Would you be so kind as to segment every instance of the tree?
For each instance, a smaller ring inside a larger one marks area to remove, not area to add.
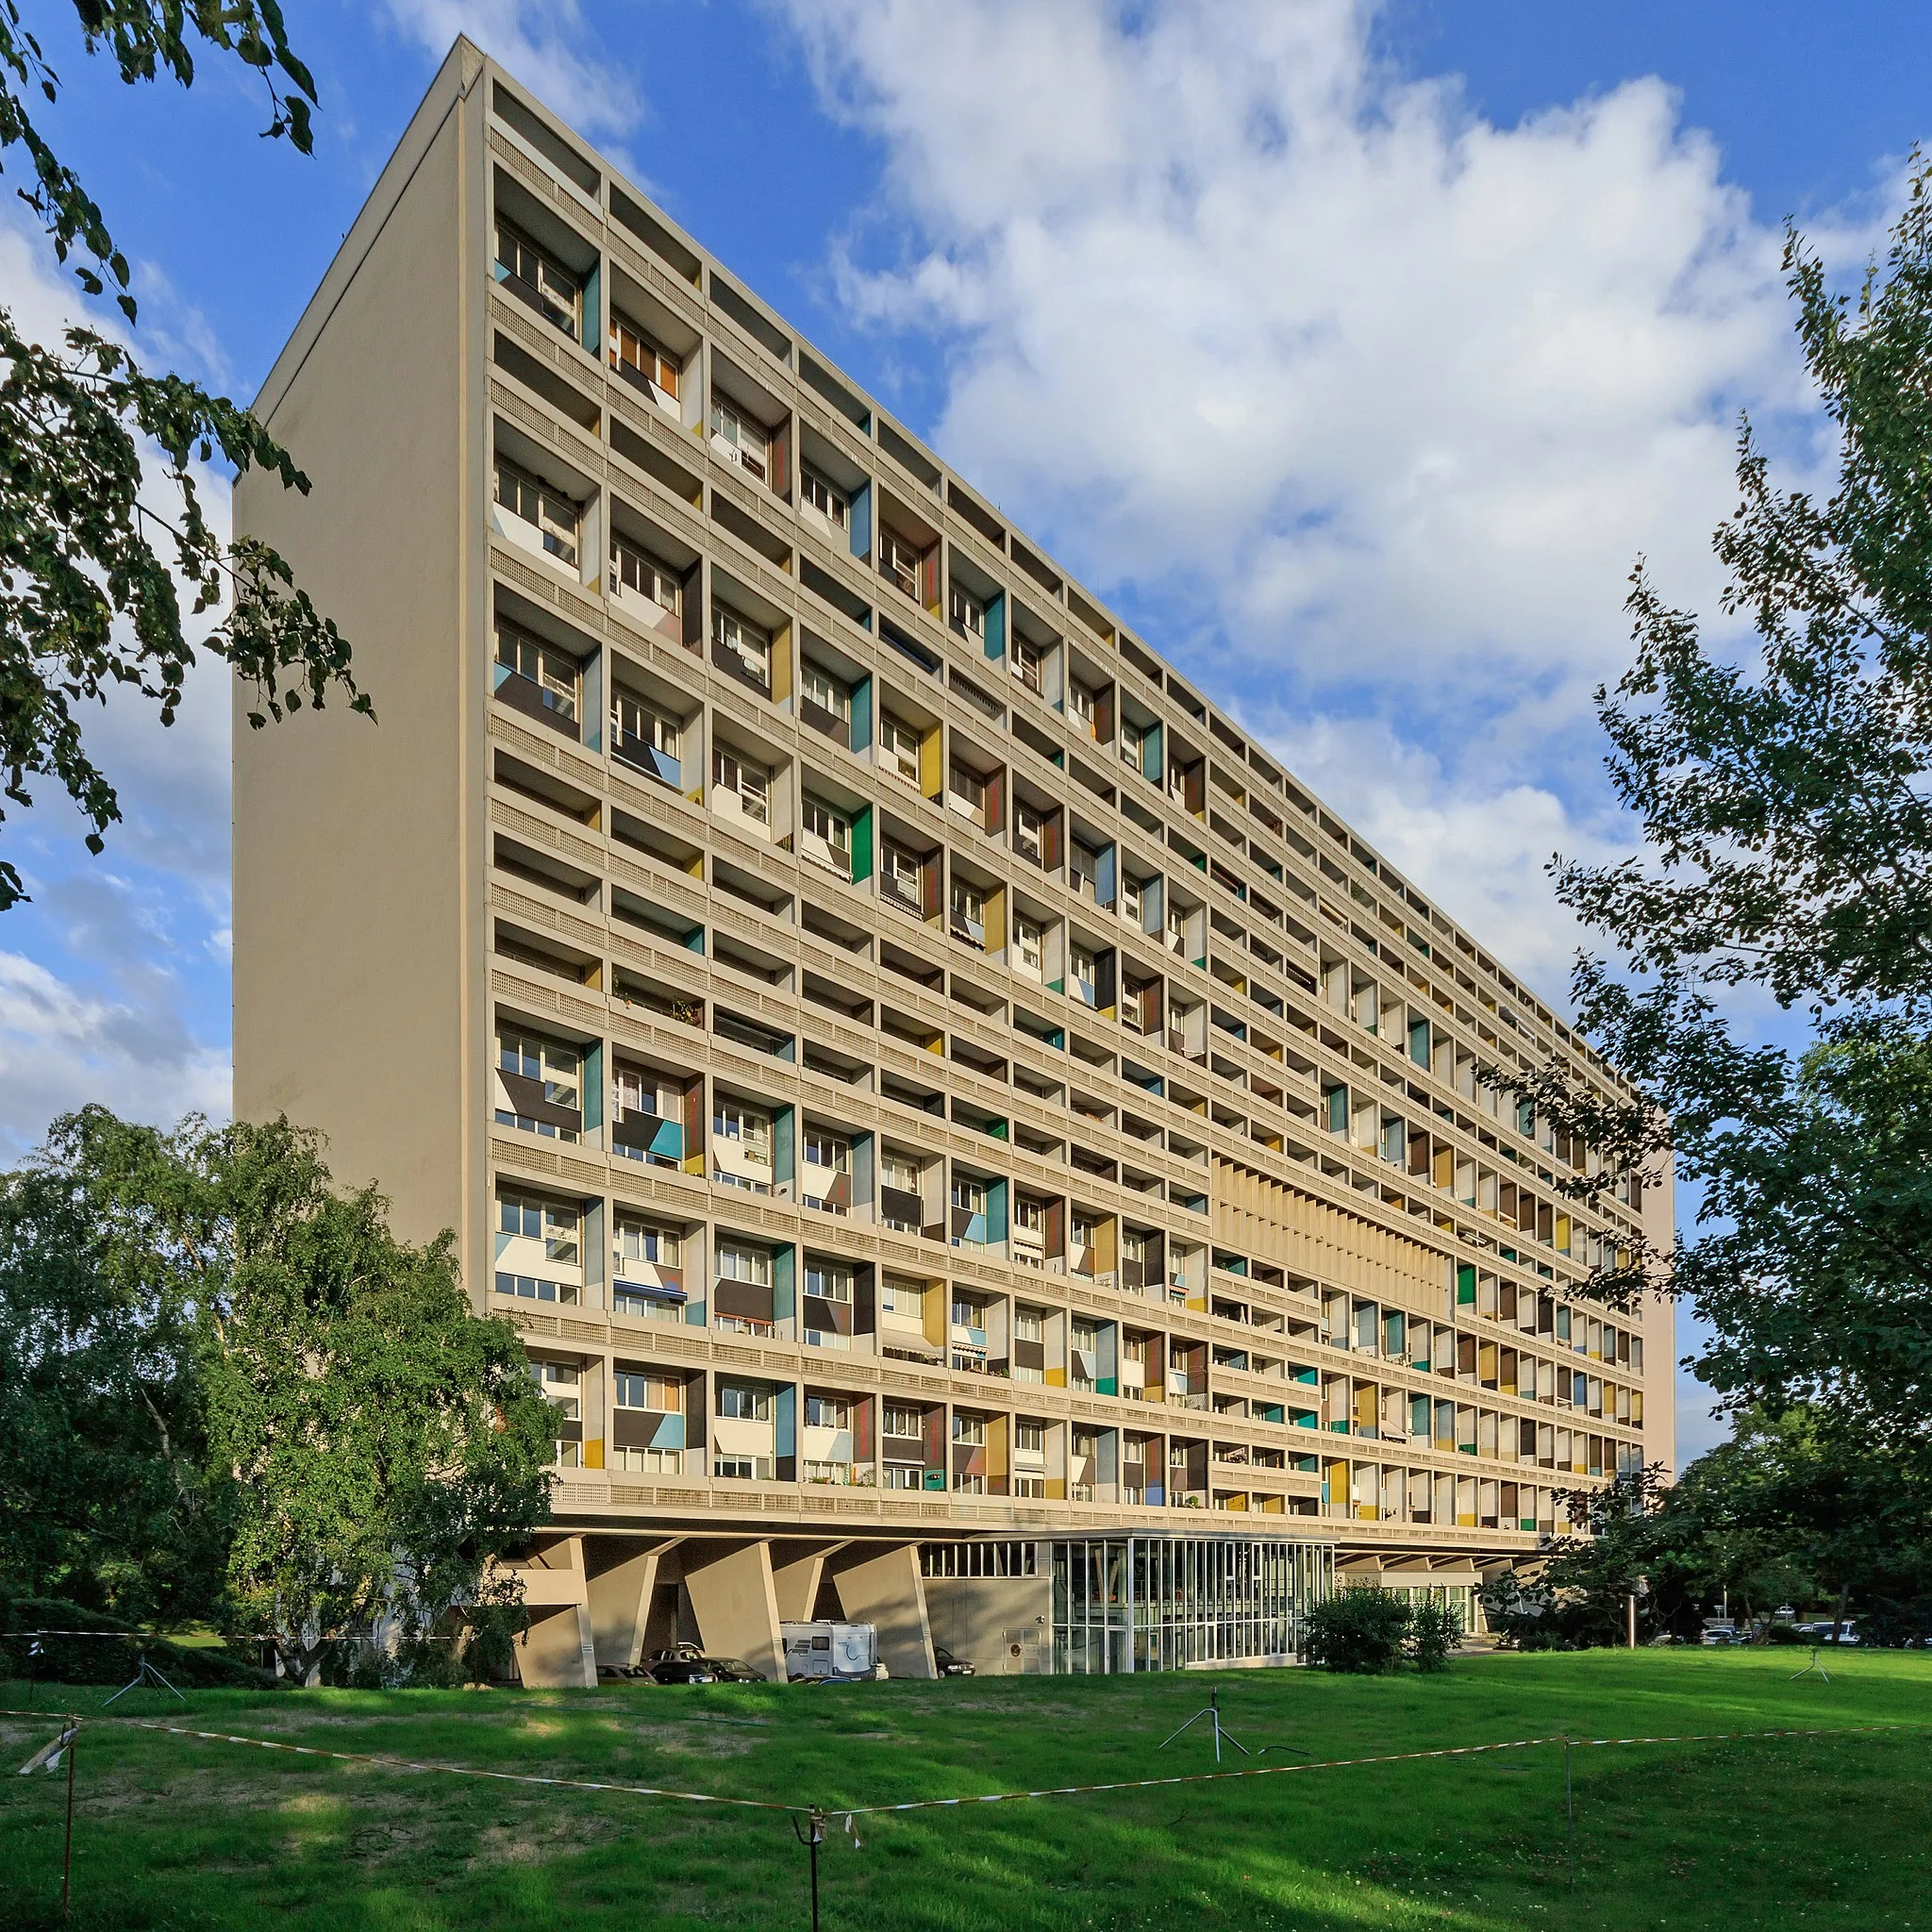
[[[269,1630],[289,1674],[305,1678],[331,1639],[392,1617],[412,1636],[445,1623],[478,1595],[489,1557],[527,1535],[546,1513],[554,1427],[549,1405],[530,1381],[521,1342],[508,1323],[475,1319],[459,1284],[451,1235],[416,1249],[391,1236],[373,1188],[346,1197],[333,1191],[311,1138],[282,1124],[235,1130],[217,1146],[211,1171],[230,1212],[232,1272],[209,1306],[208,1431],[211,1458],[236,1480],[240,1499],[226,1573],[234,1614],[243,1627]]]
[[[1757,644],[1740,663],[1711,654],[1691,613],[1673,608],[1640,562],[1629,601],[1638,650],[1631,670],[1598,700],[1616,792],[1640,819],[1646,855],[1608,866],[1554,863],[1559,895],[1622,956],[1580,960],[1573,985],[1579,1024],[1632,1084],[1628,1099],[1603,1104],[1575,1090],[1555,1062],[1525,1083],[1533,1104],[1604,1154],[1604,1173],[1566,1184],[1585,1201],[1667,1151],[1703,1190],[1699,1234],[1667,1257],[1638,1251],[1594,1277],[1593,1292],[1625,1307],[1670,1264],[1672,1284],[1719,1332],[1696,1367],[1731,1410],[1805,1408],[1818,1430],[1922,1463],[1932,1450],[1923,1421],[1932,1405],[1932,171],[1914,158],[1908,205],[1855,297],[1839,295],[1794,228],[1784,255],[1806,365],[1838,439],[1838,479],[1828,497],[1774,487],[1770,462],[1747,420],[1740,435],[1740,507],[1713,539],[1728,575],[1723,609],[1752,624]],[[1797,1050],[1740,1040],[1722,1003],[1742,989],[1801,1014],[1809,1038]]]
[[[234,1633],[270,1636],[289,1674],[307,1678],[330,1641],[391,1620],[405,1638],[454,1634],[479,1604],[500,1610],[508,1592],[489,1583],[491,1560],[523,1540],[546,1512],[553,1422],[511,1326],[470,1313],[447,1233],[422,1248],[394,1238],[374,1190],[343,1194],[333,1186],[315,1136],[280,1122],[213,1128],[192,1119],[172,1133],[126,1124],[97,1107],[55,1123],[44,1149],[0,1191],[0,1445],[40,1457],[0,1480],[0,1550],[25,1552],[44,1583],[156,1615],[211,1614]],[[184,1580],[141,1595],[127,1570]]]
[[[57,1123],[42,1155],[0,1185],[0,1576],[19,1594],[64,1599],[134,1622],[173,1624],[216,1614],[222,1600],[227,1521],[227,1486],[208,1472],[194,1313],[171,1268],[119,1224],[108,1174],[155,1176],[161,1138],[99,1111]]]
[[[1546,1540],[1537,1558],[1484,1587],[1484,1606],[1492,1628],[1526,1647],[1615,1646],[1626,1641],[1628,1599],[1638,1596],[1640,1637],[1697,1638],[1703,1617],[1725,1598],[1746,1625],[1785,1605],[1853,1607],[1880,1641],[1920,1635],[1932,1628],[1932,1487],[1869,1445],[1850,1445],[1806,1410],[1789,1409],[1774,1417],[1757,1410],[1743,1416],[1735,1438],[1692,1463],[1673,1485],[1655,1467],[1570,1500],[1587,1533]]]
[[[114,788],[85,749],[76,708],[130,686],[158,705],[161,724],[172,724],[195,652],[184,635],[175,575],[192,587],[195,615],[227,607],[204,643],[255,689],[252,726],[341,692],[354,709],[374,716],[351,672],[349,645],[298,588],[284,558],[256,540],[222,542],[206,520],[193,469],[218,458],[238,472],[258,465],[305,493],[309,481],[250,412],[175,375],[148,375],[121,343],[91,328],[73,327],[55,349],[26,340],[0,308],[0,761],[8,800],[30,807],[30,777],[58,780],[90,824],[89,849],[100,852],[106,828],[122,816]],[[194,79],[196,43],[233,57],[261,75],[273,109],[266,134],[309,153],[314,81],[289,44],[277,0],[73,0],[89,55],[105,48],[126,84],[153,80],[163,68],[186,88]],[[76,174],[60,160],[31,117],[30,96],[55,104],[61,84],[14,0],[0,0],[0,170],[15,148],[31,163],[30,185],[19,189],[88,295],[110,291],[130,325],[138,318],[127,262]],[[0,910],[25,896],[17,868],[0,859]],[[143,476],[143,446],[158,454],[158,495]]]

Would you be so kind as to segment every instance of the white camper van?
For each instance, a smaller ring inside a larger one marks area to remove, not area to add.
[[[791,1681],[825,1679],[865,1680],[886,1678],[889,1673],[878,1657],[875,1627],[870,1624],[821,1621],[781,1624],[787,1678]]]

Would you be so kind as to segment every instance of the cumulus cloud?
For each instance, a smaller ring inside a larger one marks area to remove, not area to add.
[[[591,135],[623,135],[635,125],[641,110],[640,99],[623,70],[602,53],[576,0],[385,0],[386,11],[394,24],[432,55],[441,58],[459,33],[469,38],[506,67],[562,118]]]
[[[1674,95],[1652,79],[1501,129],[1466,111],[1453,82],[1407,80],[1377,66],[1369,50],[1370,8],[1342,0],[1168,0],[1130,17],[1098,0],[1052,8],[989,0],[935,10],[909,0],[791,0],[825,100],[886,142],[895,258],[882,267],[877,225],[858,230],[841,286],[855,311],[884,325],[940,327],[956,344],[936,431],[957,460],[1051,526],[1064,554],[1098,581],[1213,609],[1248,673],[1289,662],[1317,689],[1387,678],[1449,702],[1473,671],[1542,685],[1574,666],[1594,675],[1623,643],[1622,579],[1641,549],[1690,590],[1711,588],[1705,537],[1727,498],[1737,407],[1796,400],[1774,232],[1756,222],[1707,137],[1679,125]]]
[[[1041,8],[1018,0],[780,0],[830,110],[883,145],[880,192],[852,225],[833,263],[843,303],[882,333],[937,332],[948,351],[931,430],[947,454],[1291,756],[1319,755],[1335,722],[1378,721],[1389,758],[1334,758],[1322,774],[1328,795],[1502,946],[1544,969],[1570,950],[1541,875],[1550,847],[1585,850],[1607,835],[1591,691],[1628,658],[1624,577],[1642,553],[1677,600],[1711,608],[1718,583],[1707,534],[1731,505],[1737,412],[1747,406],[1807,469],[1825,447],[1802,383],[1779,268],[1779,243],[1661,81],[1643,79],[1502,128],[1470,111],[1454,79],[1413,79],[1376,59],[1370,0],[1162,0],[1132,9],[1095,0]]]

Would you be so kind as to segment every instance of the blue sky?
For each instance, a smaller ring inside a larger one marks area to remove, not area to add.
[[[467,29],[614,156],[680,220],[1221,697],[1420,881],[1556,998],[1575,937],[1549,905],[1544,858],[1621,850],[1627,837],[1607,801],[1588,694],[1624,660],[1624,575],[1641,551],[1682,602],[1710,606],[1709,528],[1730,507],[1731,434],[1746,407],[1798,473],[1827,454],[1797,374],[1776,268],[1786,213],[1853,267],[1881,230],[1932,93],[1932,46],[1903,6],[1635,1],[1597,9],[1506,0],[1166,0],[1108,8],[1078,0],[800,0],[535,4],[533,0],[291,0],[289,24],[323,94],[312,159],[258,138],[264,103],[242,73],[209,62],[194,90],[122,88],[86,59],[57,0],[28,8],[69,89],[45,127],[85,176],[139,271],[142,352],[246,397],[273,359],[455,31]],[[129,816],[95,860],[57,802],[9,816],[5,836],[36,897],[0,930],[0,1139],[17,1152],[57,1109],[90,1098],[157,1119],[227,1099],[226,708],[219,679],[202,679],[173,733],[118,707],[96,736]],[[10,203],[0,214],[0,291],[42,327],[75,305]],[[1682,1409],[1687,1449],[1708,1439],[1693,1390]]]

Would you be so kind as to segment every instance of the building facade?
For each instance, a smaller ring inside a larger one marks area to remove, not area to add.
[[[1670,1309],[1608,1320],[1573,1292],[1601,1254],[1672,1224],[1668,1185],[1578,1213],[1555,1182],[1594,1158],[1474,1072],[1564,1054],[1580,1078],[1614,1085],[1600,1058],[1215,706],[508,76],[458,42],[257,401],[314,482],[308,496],[242,478],[236,527],[274,542],[350,640],[377,723],[334,708],[267,732],[235,728],[235,1106],[323,1128],[340,1178],[378,1181],[412,1239],[453,1227],[476,1306],[517,1324],[556,1415],[556,1523],[527,1564],[526,1678],[575,1682],[683,1635],[777,1670],[778,1621],[828,1613],[875,1622],[893,1670],[930,1673],[934,1640],[991,1669],[1129,1669],[1277,1657],[1336,1571],[1463,1601],[1477,1576],[1565,1524],[1566,1493],[1672,1455]]]

